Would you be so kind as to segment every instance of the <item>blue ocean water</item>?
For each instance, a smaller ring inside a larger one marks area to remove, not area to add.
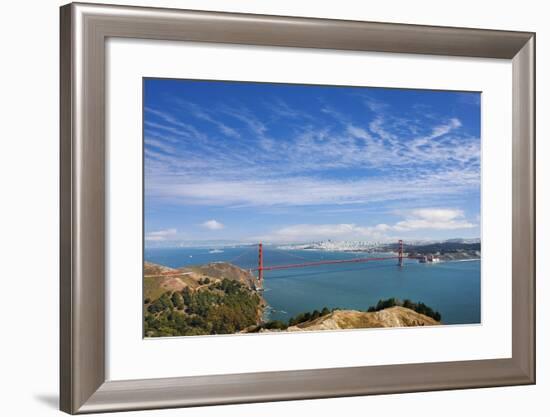
[[[269,319],[286,320],[297,314],[325,307],[364,310],[376,304],[378,300],[393,297],[424,303],[441,313],[443,324],[465,324],[480,323],[481,316],[480,295],[480,260],[423,264],[407,259],[403,268],[396,266],[396,259],[363,263],[328,265],[264,272],[264,297],[269,305],[268,313]],[[145,260],[172,267],[179,267],[219,261],[230,262],[245,269],[257,267],[257,247],[237,247],[218,249],[190,248],[151,248],[145,250]],[[279,265],[331,259],[352,259],[356,257],[379,256],[395,256],[388,254],[371,254],[302,250],[281,250],[265,245],[264,250],[264,265]]]

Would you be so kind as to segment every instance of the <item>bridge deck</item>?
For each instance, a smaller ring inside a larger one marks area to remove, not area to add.
[[[360,258],[341,260],[331,260],[310,262],[300,263],[295,264],[277,265],[260,267],[252,269],[254,271],[260,271],[258,270],[266,271],[288,269],[307,267],[321,265],[335,264],[350,263],[359,263],[373,261],[378,261],[395,259],[399,259],[399,256],[393,256],[389,257],[382,257]]]

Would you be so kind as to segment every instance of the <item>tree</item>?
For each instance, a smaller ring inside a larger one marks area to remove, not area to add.
[[[283,322],[278,320],[275,320],[265,323],[263,327],[267,329],[273,329],[282,330],[286,330],[288,326]]]
[[[183,310],[184,306],[184,302],[182,294],[178,292],[174,292],[172,295],[171,299],[172,303],[176,309],[181,310]]]
[[[191,304],[191,297],[192,299],[191,293],[188,287],[185,287],[182,291],[181,293],[184,301],[184,304],[189,305]]]
[[[144,334],[149,337],[183,335],[224,334],[237,332],[247,327],[257,324],[259,307],[261,299],[257,294],[251,291],[243,284],[237,281],[223,279],[223,280],[199,291],[193,291],[186,287],[180,292],[166,292],[147,306],[145,313]],[[281,327],[280,323],[273,326]],[[208,283],[212,283],[209,278]]]
[[[170,297],[168,293],[164,292],[162,295],[159,299],[159,301],[164,308],[167,309],[173,308],[173,305]]]

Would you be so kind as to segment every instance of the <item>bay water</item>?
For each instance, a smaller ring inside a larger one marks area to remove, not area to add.
[[[421,264],[414,260],[406,260],[403,267],[398,267],[396,259],[358,263],[324,265],[264,272],[264,296],[269,306],[266,312],[267,319],[286,321],[299,313],[322,309],[323,307],[347,309],[366,310],[380,300],[393,297],[423,303],[440,312],[443,324],[466,324],[481,323],[480,295],[481,291],[480,260],[446,262]],[[244,269],[256,268],[258,260],[257,246],[209,249],[205,248],[147,248],[144,253],[145,260],[151,262],[175,268],[217,262],[230,262]],[[264,245],[264,266],[294,264],[306,262],[372,257],[395,256],[391,254],[306,250],[283,250]]]

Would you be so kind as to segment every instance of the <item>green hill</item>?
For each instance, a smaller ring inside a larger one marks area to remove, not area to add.
[[[144,269],[144,336],[149,337],[218,334],[229,334],[242,331],[251,326],[257,326],[261,321],[265,302],[255,288],[255,279],[252,274],[229,263],[212,263],[204,265],[175,269],[146,262]]]

